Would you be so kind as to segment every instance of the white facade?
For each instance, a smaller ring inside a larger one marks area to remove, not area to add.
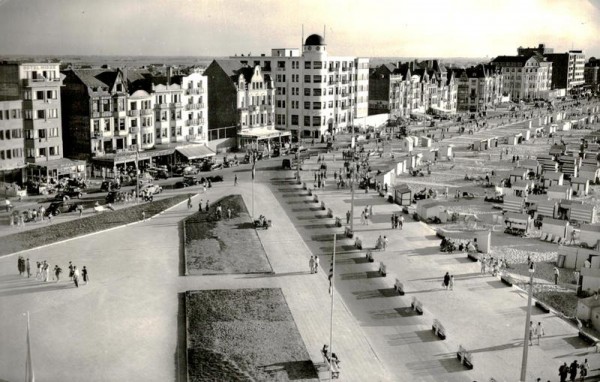
[[[196,71],[186,76],[183,76],[181,80],[183,111],[183,120],[184,118],[183,133],[186,141],[205,143],[207,142],[208,118],[208,92],[207,79],[200,71]]]
[[[293,131],[303,137],[319,137],[327,132],[333,133],[352,125],[355,119],[368,116],[368,100],[369,60],[365,58],[329,56],[324,39],[317,35],[311,35],[306,40],[301,52],[297,49],[273,49],[271,56],[248,57],[248,66],[260,65],[265,73],[270,73],[275,83],[275,128]]]

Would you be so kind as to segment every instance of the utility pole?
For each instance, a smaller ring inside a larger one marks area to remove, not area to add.
[[[523,350],[522,363],[520,381],[525,382],[526,380],[527,363],[528,359],[529,337],[531,314],[533,286],[534,264],[532,260],[529,265],[529,272],[530,276],[528,297],[528,301],[526,319],[524,335]]]

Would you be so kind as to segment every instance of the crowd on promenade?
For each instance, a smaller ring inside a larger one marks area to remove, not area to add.
[[[55,265],[53,269],[50,269],[50,265],[47,260],[38,261],[36,262],[35,275],[31,272],[33,271],[30,259],[19,255],[18,260],[18,269],[19,275],[29,278],[33,277],[38,281],[46,283],[52,281],[56,283],[60,283],[60,278],[63,270],[59,265]],[[83,281],[84,285],[87,285],[89,281],[89,275],[86,265],[80,271],[70,260],[68,265],[69,273],[69,280],[74,283],[75,288],[80,286],[80,280]]]

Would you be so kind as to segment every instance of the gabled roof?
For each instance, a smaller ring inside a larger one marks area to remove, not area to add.
[[[110,88],[114,84],[114,80],[116,77],[116,72],[112,69],[74,69],[72,72],[80,79],[83,84],[89,87],[93,88],[102,87],[106,87]],[[113,75],[108,73],[113,72]]]
[[[543,174],[543,178],[549,180],[558,180],[565,176],[564,175],[562,172],[546,172]]]
[[[499,56],[492,60],[491,63],[516,63],[521,65],[522,66],[533,57],[535,58],[535,56],[528,56],[518,55],[516,56]],[[536,58],[538,61],[540,60]]]

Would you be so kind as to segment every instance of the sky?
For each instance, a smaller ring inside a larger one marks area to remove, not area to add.
[[[588,57],[600,55],[600,0],[429,0],[425,2],[410,0],[123,0],[0,0],[0,55],[115,55],[138,56],[228,56],[236,54],[269,54],[272,48],[301,48],[303,24],[305,37],[313,33],[324,34],[330,54],[369,57],[494,57],[498,55],[514,55],[518,46],[535,46],[542,42],[560,52],[581,48]]]

